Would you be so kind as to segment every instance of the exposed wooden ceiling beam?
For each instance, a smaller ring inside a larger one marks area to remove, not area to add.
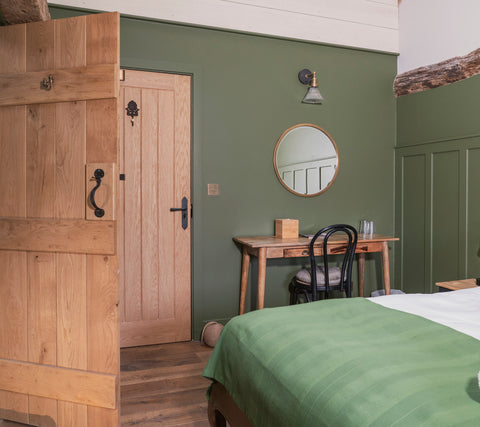
[[[394,84],[394,93],[396,97],[426,90],[442,86],[469,78],[480,73],[480,48],[466,55],[459,57],[455,57],[439,63],[419,68],[397,75]]]
[[[0,11],[3,16],[3,21],[9,25],[29,22],[42,21],[50,20],[50,14],[48,8],[47,0],[0,0]]]

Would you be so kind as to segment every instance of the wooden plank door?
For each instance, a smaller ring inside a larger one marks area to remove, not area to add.
[[[190,207],[190,76],[129,70],[125,70],[125,79],[121,82],[120,101],[123,106],[121,133],[121,168],[126,180],[122,181],[120,211],[122,216],[120,234],[121,247],[120,296],[121,347],[155,344],[191,340]],[[181,207],[184,196],[186,198],[188,226],[182,228],[182,212],[169,209]],[[131,113],[129,117],[127,107],[133,101],[138,109],[138,117]]]
[[[119,421],[118,379],[119,375],[118,270],[116,250],[116,220],[85,220],[90,208],[86,202],[85,170],[88,163],[105,163],[113,166],[118,163],[119,20],[118,13],[111,13],[19,25],[0,27],[0,244],[0,418],[41,426],[116,426]]]

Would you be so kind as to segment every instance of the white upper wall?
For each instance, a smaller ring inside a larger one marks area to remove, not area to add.
[[[419,67],[436,63],[457,56],[462,56],[480,47],[480,29],[479,25],[480,7],[480,0],[402,0],[399,7],[400,55],[398,59],[398,73],[408,71]]]
[[[399,53],[398,32],[398,9],[397,0],[144,0],[140,1],[130,0],[55,0],[49,3],[105,11],[117,11],[124,14],[190,24],[249,32],[373,50],[395,53]]]

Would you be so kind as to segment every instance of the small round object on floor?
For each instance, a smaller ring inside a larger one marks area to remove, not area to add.
[[[211,321],[206,324],[203,329],[201,334],[200,341],[210,347],[214,347],[217,342],[220,335],[224,327],[225,326],[217,322]]]

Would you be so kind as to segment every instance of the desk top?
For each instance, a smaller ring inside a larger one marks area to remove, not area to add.
[[[233,240],[238,243],[253,248],[257,248],[288,247],[308,246],[311,240],[310,238],[302,237],[288,239],[284,239],[273,236],[253,236],[251,237],[233,237]],[[375,234],[374,235],[370,235],[358,234],[357,245],[362,244],[375,242],[396,241],[400,238]],[[337,235],[330,238],[328,245],[332,244],[341,243],[347,241],[346,237]],[[321,244],[322,240],[320,238],[316,243]]]
[[[464,289],[473,288],[477,287],[476,283],[476,279],[465,279],[461,280],[452,281],[444,282],[437,282],[436,285],[437,286],[448,289],[453,290],[459,290]]]

